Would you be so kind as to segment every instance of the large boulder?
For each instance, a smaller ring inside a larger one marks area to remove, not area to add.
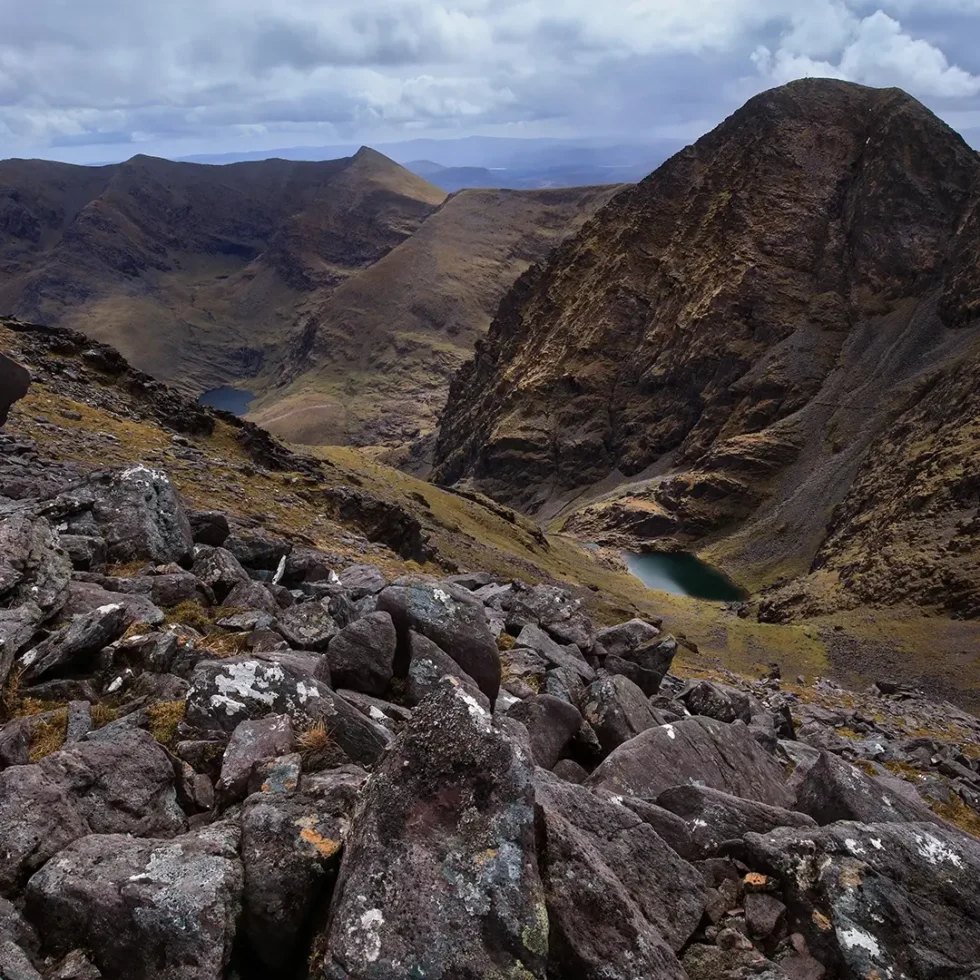
[[[451,584],[417,581],[404,585],[387,587],[378,596],[378,610],[390,614],[398,635],[399,649],[406,664],[409,654],[409,632],[414,631],[430,639],[455,661],[464,672],[474,679],[491,703],[495,701],[500,686],[501,668],[496,642],[490,630],[482,602],[467,590]]]
[[[652,696],[657,693],[663,680],[670,668],[677,650],[677,642],[673,637],[667,636],[650,642],[618,655],[607,655],[603,661],[603,666],[608,673],[626,676],[637,684],[646,695]]]
[[[347,841],[325,941],[324,976],[332,980],[403,980],[407,977],[505,977],[544,978],[548,943],[548,921],[536,860],[534,828],[534,790],[531,761],[512,740],[495,725],[489,713],[459,686],[448,682],[415,710],[412,720],[363,791]]]
[[[127,834],[170,837],[186,829],[185,818],[177,803],[173,766],[164,750],[144,731],[132,728],[78,741],[32,765],[13,766],[0,772],[0,892],[13,893],[26,874],[40,867],[59,850],[86,834]]]
[[[223,604],[229,593],[238,585],[249,580],[249,576],[237,558],[229,551],[221,547],[199,547],[194,549],[193,573],[201,583],[211,589],[217,601]]]
[[[230,659],[215,661],[204,661],[196,665],[187,702],[186,723],[203,732],[232,732],[243,720],[264,718],[269,715],[289,715],[298,730],[322,722],[333,741],[355,762],[373,765],[390,741],[390,734],[384,728],[368,718],[313,676],[279,661],[267,662],[256,659]]]
[[[119,834],[86,836],[64,849],[30,880],[27,890],[27,909],[51,954],[62,955],[80,947],[90,951],[105,980],[223,980],[231,956],[243,884],[243,871],[237,854],[240,834],[237,825],[223,822],[169,841],[149,840]]]
[[[540,859],[546,894],[550,939],[548,975],[593,980],[684,980],[685,975],[674,954],[687,943],[700,922],[705,904],[705,888],[700,872],[677,855],[652,828],[624,805],[538,771],[536,799],[541,830]]]
[[[660,636],[660,628],[643,620],[636,618],[629,621],[599,630],[596,635],[595,653],[598,657],[613,656],[622,657],[630,652],[655,640]]]
[[[508,711],[508,716],[522,723],[528,731],[535,764],[545,769],[552,769],[582,726],[582,716],[574,706],[561,699],[546,694],[533,696],[519,702]]]
[[[555,642],[550,635],[536,625],[530,624],[523,627],[516,640],[516,647],[530,649],[539,654],[550,667],[568,669],[584,684],[592,683],[596,676],[595,671],[584,658],[577,646],[571,645],[564,647]]]
[[[573,598],[567,591],[555,586],[538,585],[518,588],[507,598],[506,630],[517,636],[526,625],[540,626],[559,644],[576,644],[583,652],[592,648],[596,634],[592,622],[582,610],[580,600]]]
[[[884,785],[844,760],[824,750],[808,769],[797,787],[797,809],[809,815],[819,824],[823,825],[841,821],[855,821],[865,823],[878,823],[907,821],[942,824],[942,820],[932,812],[924,802],[911,795],[907,797],[889,790]]]
[[[617,748],[590,776],[588,785],[624,795],[655,799],[666,790],[678,785],[699,785],[714,788],[743,798],[786,808],[793,807],[795,797],[787,785],[780,765],[760,747],[749,728],[742,723],[726,724],[704,717],[696,717],[646,730]]]
[[[623,675],[606,675],[589,686],[582,697],[583,715],[595,732],[603,751],[607,754],[620,745],[644,731],[659,725],[660,721],[652,708],[648,699],[639,687]]]
[[[0,607],[14,607],[31,601],[47,616],[52,616],[61,610],[67,599],[72,570],[70,558],[60,545],[58,534],[44,518],[31,518],[24,514],[15,514],[0,518]]]
[[[13,404],[25,396],[30,386],[31,378],[29,371],[24,367],[7,356],[0,354],[0,426],[4,425],[7,419],[9,411]]]
[[[710,717],[722,722],[729,723],[739,719],[749,725],[752,716],[750,699],[744,694],[731,687],[707,680],[699,680],[683,693],[680,698],[692,714]]]
[[[325,658],[329,664],[331,678],[336,687],[350,688],[365,694],[381,696],[385,693],[392,678],[397,637],[391,616],[385,612],[375,612],[353,622],[331,639]]]
[[[91,512],[107,547],[107,559],[118,562],[149,561],[160,563],[180,562],[192,554],[193,538],[188,518],[179,494],[166,473],[139,464],[120,471],[105,472],[92,479],[87,488],[91,496]]]
[[[687,785],[672,787],[659,795],[657,805],[681,817],[687,822],[689,835],[701,859],[713,856],[722,843],[743,837],[747,832],[766,833],[778,827],[806,828],[816,826],[815,821],[806,814],[741,798],[710,788]]]
[[[862,824],[845,822],[817,829],[778,829],[766,835],[748,834],[736,852],[752,869],[771,875],[781,882],[792,929],[803,933],[815,958],[826,966],[829,977],[904,977],[910,980],[932,980],[939,977],[966,977],[977,968],[980,945],[980,841],[955,829],[926,824],[902,823]]]

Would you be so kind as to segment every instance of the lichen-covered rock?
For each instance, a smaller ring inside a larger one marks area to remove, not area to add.
[[[32,765],[13,766],[0,773],[0,892],[12,894],[27,875],[73,841],[87,834],[132,834],[169,837],[182,832],[187,827],[184,815],[177,804],[173,766],[162,748],[145,731],[130,729],[76,742]]]
[[[681,699],[692,714],[710,717],[722,722],[729,723],[739,719],[749,725],[751,719],[751,707],[748,697],[735,689],[710,681],[702,680],[697,682],[681,695]]]
[[[595,655],[601,659],[608,655],[621,657],[635,649],[656,640],[660,635],[660,629],[655,625],[634,617],[632,620],[599,630],[596,635]]]
[[[474,680],[460,668],[459,664],[450,657],[436,644],[425,637],[410,630],[409,643],[410,658],[406,686],[405,703],[414,707],[440,688],[442,677],[449,676],[456,678],[465,690],[483,706],[489,710],[491,703]]]
[[[47,616],[54,616],[66,603],[72,569],[70,558],[60,545],[58,534],[43,517],[31,518],[24,514],[14,514],[0,518],[0,605],[11,608],[32,601]]]
[[[533,650],[545,659],[549,667],[566,669],[574,674],[582,684],[592,683],[596,676],[595,671],[585,659],[576,645],[561,646],[546,632],[534,624],[528,624],[522,628],[516,640],[516,646]]]
[[[603,665],[607,672],[628,677],[648,696],[653,696],[659,691],[661,683],[669,670],[677,650],[677,642],[673,637],[667,636],[636,647],[619,655],[609,655],[604,658]]]
[[[507,608],[506,629],[516,635],[527,625],[539,626],[560,644],[575,644],[583,651],[591,649],[595,639],[595,629],[590,619],[580,608],[581,603],[564,590],[554,586],[538,585],[515,591],[509,599]]]
[[[414,631],[433,641],[473,679],[492,704],[496,699],[501,677],[500,661],[496,643],[488,625],[483,604],[467,590],[451,584],[418,581],[386,587],[378,596],[378,610],[390,614],[398,635],[399,651],[406,662],[409,655],[409,632]]]
[[[804,934],[815,959],[826,966],[829,976],[889,977],[925,980],[942,976],[965,976],[977,967],[980,944],[980,841],[955,829],[926,824],[904,823],[862,824],[844,822],[817,829],[778,829],[764,836],[750,833],[735,850],[752,869],[779,877],[792,926]]]
[[[679,857],[642,819],[623,805],[538,771],[536,796],[541,832],[540,857],[547,901],[550,941],[548,975],[593,980],[686,980],[675,955],[694,933],[704,911],[704,885],[699,871]]]
[[[342,570],[339,574],[340,583],[348,590],[353,600],[357,601],[380,592],[386,586],[386,579],[381,569],[374,565],[368,564],[353,564]]]
[[[544,978],[548,943],[548,922],[535,854],[532,763],[480,705],[457,684],[446,684],[416,709],[412,721],[363,791],[347,841],[324,944],[327,950],[322,975],[330,980],[400,980],[414,976],[442,980],[484,977]]]
[[[60,956],[79,946],[89,950],[105,980],[223,980],[231,955],[243,884],[243,874],[238,852],[240,834],[237,825],[223,822],[169,841],[150,840],[121,835],[87,835],[59,853],[29,881],[26,898],[29,912],[50,951]]]
[[[250,944],[264,966],[270,970],[295,972],[307,952],[296,942],[302,932],[312,926],[312,918],[328,897],[340,865],[342,844],[349,828],[353,798],[340,787],[339,791],[316,794],[260,792],[249,797],[242,811],[242,850],[245,874],[244,905],[244,928]]]
[[[339,627],[325,606],[319,602],[302,602],[278,614],[276,629],[289,643],[293,648],[321,652],[326,650],[331,641],[338,633]]]
[[[742,838],[747,832],[764,833],[779,827],[812,827],[817,824],[811,817],[803,813],[737,797],[721,791],[700,786],[682,785],[666,790],[657,797],[657,805],[683,818],[687,823],[690,837],[698,851],[697,857],[706,858],[713,855],[723,842]]]
[[[623,675],[607,675],[597,680],[587,688],[582,698],[583,715],[595,732],[603,751],[607,754],[620,745],[630,740],[641,732],[659,725],[660,721],[654,712],[647,697],[639,687]]]
[[[193,538],[188,518],[179,494],[166,473],[143,465],[135,465],[120,471],[107,471],[94,476],[80,492],[80,501],[86,504],[107,547],[107,558],[112,561],[124,562],[143,560],[161,563],[179,562],[190,556],[193,548]],[[53,507],[70,509],[70,497],[68,501],[55,501]]]
[[[528,731],[535,764],[545,769],[551,769],[557,762],[581,727],[583,719],[578,710],[567,702],[549,695],[536,695],[519,702],[509,710],[508,716],[522,723]]]
[[[28,602],[11,609],[0,609],[0,689],[5,684],[15,657],[30,644],[44,618],[44,614],[34,602]]]
[[[333,684],[337,687],[347,688],[370,695],[384,695],[392,678],[397,641],[396,632],[390,615],[385,612],[375,612],[354,621],[330,640],[326,656]]]
[[[223,604],[229,593],[236,586],[249,580],[249,576],[237,558],[224,547],[199,547],[194,548],[194,562],[192,570],[197,579],[211,589],[217,601]]]
[[[272,759],[292,751],[294,740],[292,722],[288,715],[271,715],[258,720],[247,720],[240,723],[232,733],[222,759],[221,774],[215,788],[221,800],[226,804],[236,802],[245,798],[253,768],[261,760]]]
[[[373,765],[390,741],[390,734],[341,698],[310,674],[276,661],[268,662],[256,659],[229,659],[217,661],[204,661],[196,665],[187,702],[186,723],[203,732],[212,731],[232,732],[243,720],[264,718],[270,714],[291,716],[295,728],[300,728],[322,721],[332,739],[353,761]]]
[[[624,795],[654,799],[666,790],[678,785],[699,785],[711,787],[747,799],[787,808],[794,805],[794,793],[788,788],[780,765],[759,746],[747,726],[739,722],[726,724],[705,717],[695,717],[647,730],[617,748],[590,776],[588,785]]]
[[[35,970],[31,960],[25,952],[11,940],[0,937],[0,976],[5,980],[42,980],[41,975]]]

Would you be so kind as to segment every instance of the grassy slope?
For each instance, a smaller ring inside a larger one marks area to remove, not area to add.
[[[417,429],[431,431],[444,402],[450,376],[472,353],[476,340],[486,332],[503,292],[532,262],[541,259],[558,240],[579,227],[620,188],[609,186],[545,191],[466,190],[455,195],[414,234],[375,265],[341,285],[313,311],[318,330],[312,350],[288,368],[293,378],[285,388],[275,387],[259,401],[250,417],[284,439],[303,444],[334,444],[350,441],[405,441]]]

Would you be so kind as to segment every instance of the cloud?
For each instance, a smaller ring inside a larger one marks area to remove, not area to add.
[[[329,0],[175,0],[137,5],[128,0],[0,0],[0,130],[7,152],[99,160],[138,141],[143,150],[173,155],[331,142],[392,140],[407,135],[452,135],[475,132],[539,135],[611,135],[633,139],[671,132],[695,133],[714,124],[761,87],[808,75],[830,75],[871,84],[902,86],[943,114],[980,111],[980,52],[965,40],[980,33],[980,0],[726,0]]]

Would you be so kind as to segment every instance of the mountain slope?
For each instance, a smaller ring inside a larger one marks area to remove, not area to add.
[[[250,417],[282,437],[305,444],[403,442],[433,428],[454,371],[471,355],[476,342],[486,331],[502,294],[532,262],[541,260],[562,237],[575,231],[621,188],[614,186],[542,191],[470,190],[455,194],[410,237],[374,265],[345,282],[310,310],[306,328],[271,379],[260,378],[258,383],[275,386],[254,406]]]
[[[22,316],[65,324],[115,345],[143,369],[193,390],[249,374],[294,326],[296,312],[311,292],[327,292],[407,238],[444,199],[444,193],[375,152],[364,148],[351,158],[314,164],[277,160],[213,167],[138,156],[116,167],[84,168],[30,161],[6,161],[0,164],[0,251],[8,274],[0,286],[0,306]]]
[[[452,384],[436,450],[436,480],[450,484],[467,478],[495,497],[550,516],[562,512],[577,534],[628,546],[697,545],[752,588],[812,573],[808,581],[772,598],[767,614],[778,617],[793,609],[826,610],[870,601],[907,602],[970,615],[980,612],[976,532],[964,517],[977,507],[970,434],[977,406],[960,381],[980,369],[976,227],[980,158],[950,129],[904,92],[808,79],[760,95],[707,136],[616,199],[542,267],[526,274],[503,301],[489,335]],[[922,504],[936,509],[927,544],[915,535],[906,495],[910,469],[925,455],[936,477]],[[955,563],[956,597],[903,584],[902,567],[947,571]],[[876,587],[857,590],[842,556],[875,553]],[[905,542],[901,559],[881,550],[881,526]],[[920,562],[923,550],[947,548],[958,559]],[[895,458],[880,467],[877,451],[885,446]],[[951,510],[939,504],[949,494],[960,502]],[[914,408],[929,390],[934,404]]]

